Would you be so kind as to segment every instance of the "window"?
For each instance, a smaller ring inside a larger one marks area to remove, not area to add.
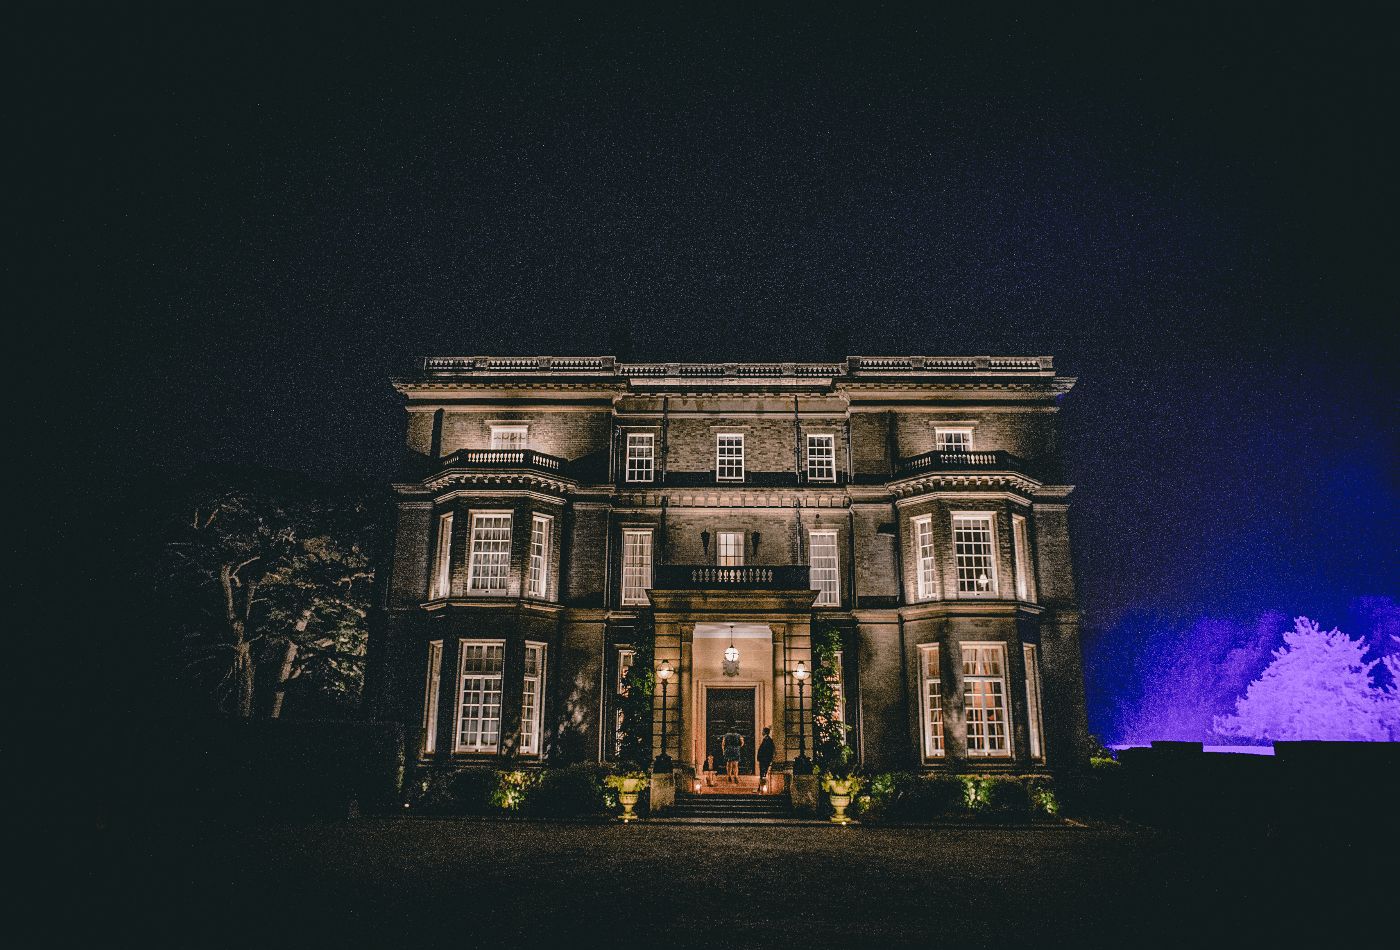
[[[460,669],[460,711],[455,752],[497,752],[500,735],[504,641],[461,640]]]
[[[451,570],[450,561],[453,512],[445,512],[439,515],[431,596],[435,598],[444,598],[450,595]]]
[[[627,676],[635,662],[635,650],[628,648],[622,648],[617,651],[618,658],[617,663],[617,678],[615,692],[619,695],[625,695],[627,691],[625,681]]]
[[[717,550],[718,558],[717,563],[721,566],[742,566],[744,562],[744,535],[740,532],[720,532],[718,536],[718,543]]]
[[[844,722],[845,703],[843,669],[843,651],[837,649],[833,654],[832,664],[827,674],[827,680],[832,692],[835,705],[834,717],[839,722]]]
[[[1023,644],[1027,700],[1028,732],[1031,758],[1037,761],[1044,761],[1045,755],[1043,732],[1043,718],[1041,696],[1041,683],[1037,644]]]
[[[937,645],[920,646],[921,704],[924,752],[925,758],[941,758],[945,754],[939,650]]]
[[[528,426],[522,425],[492,425],[491,430],[491,438],[490,449],[497,450],[525,449],[528,445]]]
[[[833,530],[812,530],[809,535],[810,574],[812,588],[820,592],[813,606],[839,606],[841,602],[839,583],[839,565],[837,551],[837,532]]]
[[[423,750],[425,754],[433,754],[436,750],[438,723],[439,692],[443,649],[443,641],[431,641],[429,645],[423,724],[424,729]]]
[[[511,527],[511,512],[473,512],[472,517],[471,545],[467,587],[472,592],[501,593],[506,592],[510,565]]]
[[[836,478],[835,455],[835,436],[828,435],[807,435],[807,473],[809,481],[826,482],[834,482]]]
[[[972,428],[938,428],[935,430],[936,436],[936,449],[941,452],[958,452],[963,453],[972,451]]]
[[[650,433],[628,433],[626,447],[625,478],[626,482],[649,483],[654,480],[654,435]]]
[[[646,591],[651,585],[652,563],[652,531],[648,529],[629,529],[624,531],[623,560],[622,601],[624,605],[647,604]]]
[[[969,597],[995,597],[997,592],[997,583],[993,545],[993,518],[991,514],[979,513],[960,513],[953,516],[954,541],[959,595]]]
[[[543,599],[548,598],[550,556],[551,556],[550,544],[552,520],[549,516],[536,514],[532,520],[530,559],[528,579],[528,596]]]
[[[934,598],[936,590],[936,572],[934,548],[932,516],[923,516],[913,520],[916,559],[917,585],[917,594],[919,599],[924,600]]]
[[[1005,663],[1004,650],[1001,644],[978,644],[966,643],[962,645],[964,698],[967,748],[967,756],[998,757],[1011,755],[1007,729],[1007,709],[1004,673]]]
[[[1012,515],[1012,533],[1016,574],[1015,583],[1017,600],[1033,603],[1036,601],[1036,596],[1028,536],[1028,530],[1026,518],[1020,515]]]
[[[718,434],[717,439],[716,471],[718,480],[744,480],[744,436],[740,434]]]
[[[525,650],[525,668],[523,682],[521,722],[521,753],[529,755],[540,755],[542,746],[542,719],[545,676],[545,644],[527,642]]]

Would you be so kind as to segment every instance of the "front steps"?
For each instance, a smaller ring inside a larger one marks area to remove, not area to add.
[[[699,794],[682,792],[677,794],[674,805],[659,816],[665,819],[707,824],[758,824],[787,823],[794,819],[789,795],[785,793],[767,795],[749,794]]]

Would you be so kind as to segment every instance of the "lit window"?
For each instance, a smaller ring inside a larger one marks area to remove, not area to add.
[[[490,449],[499,450],[525,449],[528,445],[528,427],[524,425],[491,426],[491,438]]]
[[[1020,515],[1012,515],[1012,531],[1016,577],[1016,595],[1018,600],[1033,603],[1037,600],[1028,536],[1028,528],[1026,518]]]
[[[649,483],[654,480],[654,460],[655,456],[654,435],[649,433],[628,433],[627,438],[625,476],[626,482]]]
[[[743,480],[745,471],[744,454],[744,436],[740,434],[718,434],[717,439],[717,479],[722,480]]]
[[[965,453],[972,451],[972,428],[936,428],[936,451],[945,452]]]
[[[506,591],[510,566],[511,527],[511,514],[507,512],[477,512],[472,515],[471,545],[467,587],[470,591],[485,593],[502,593]]]
[[[528,580],[528,596],[543,599],[548,597],[551,526],[553,521],[549,516],[536,514],[532,521],[530,560]]]
[[[451,576],[450,569],[451,539],[453,520],[453,512],[445,512],[439,515],[431,598],[441,598],[449,596]]]
[[[985,757],[1010,756],[1010,747],[1007,726],[1007,709],[1004,671],[1005,667],[1004,648],[999,644],[978,644],[964,643],[962,647],[963,665],[964,709],[966,725],[967,755]]]
[[[545,644],[527,642],[525,652],[525,667],[523,683],[521,726],[521,750],[522,754],[537,755],[541,753],[542,724],[542,712],[545,677]]]
[[[460,710],[455,751],[480,752],[497,752],[500,736],[504,645],[502,641],[462,640],[461,645],[460,678]]]
[[[937,645],[920,646],[921,706],[925,758],[941,758],[945,754],[939,649]]]
[[[647,604],[646,590],[651,587],[652,562],[652,531],[648,529],[632,530],[624,530],[623,557],[622,601],[626,605]]]
[[[915,547],[917,562],[917,591],[919,599],[924,600],[934,598],[936,589],[936,573],[932,516],[924,516],[913,520]]]
[[[635,650],[628,648],[618,649],[617,670],[617,678],[615,690],[618,695],[625,695],[627,691],[625,680],[635,662]]]
[[[439,691],[443,650],[443,641],[432,641],[429,645],[429,650],[423,722],[424,727],[423,750],[425,754],[433,754],[436,750],[438,722]]]
[[[807,473],[809,481],[826,482],[834,482],[836,478],[835,455],[835,439],[833,435],[808,435],[807,440]]]
[[[718,536],[718,566],[742,566],[744,562],[744,535],[739,532],[720,532]]]
[[[1036,761],[1044,761],[1045,755],[1043,733],[1043,722],[1040,667],[1038,656],[1038,647],[1033,644],[1023,644],[1026,682],[1028,721],[1028,730],[1031,758]]]
[[[839,584],[839,564],[837,550],[837,532],[833,530],[814,530],[809,533],[810,567],[811,587],[820,592],[815,601],[814,606],[839,606],[841,602]]]
[[[969,597],[995,597],[997,592],[997,581],[993,542],[993,518],[991,514],[979,513],[960,513],[953,516],[953,530],[959,595]]]

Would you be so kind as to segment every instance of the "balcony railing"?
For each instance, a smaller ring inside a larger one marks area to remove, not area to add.
[[[658,589],[695,589],[706,588],[768,590],[810,590],[810,568],[806,565],[748,565],[742,566],[680,565],[673,564],[657,566],[652,586]]]
[[[814,479],[803,473],[792,471],[768,472],[748,471],[742,479],[719,479],[714,471],[683,471],[671,470],[662,475],[658,472],[653,474],[653,482],[627,481],[625,471],[618,473],[617,487],[627,489],[644,489],[650,487],[689,488],[793,488],[797,487],[828,488],[842,487],[848,483],[845,471],[838,471],[834,479]]]
[[[985,470],[1027,472],[1028,468],[1022,459],[1003,451],[931,451],[902,460],[897,471],[900,476],[914,475],[937,471]]]
[[[529,468],[554,474],[565,473],[566,462],[561,458],[527,449],[462,449],[442,458],[439,469],[456,468],[479,468],[486,469]]]

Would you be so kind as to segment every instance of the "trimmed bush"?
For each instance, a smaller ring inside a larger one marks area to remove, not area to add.
[[[969,788],[975,788],[975,796],[972,800],[974,810],[980,815],[992,817],[1021,817],[1030,815],[1031,802],[1025,781],[1017,777],[968,778]]]
[[[465,814],[488,814],[495,810],[498,806],[495,800],[500,783],[499,774],[493,770],[481,768],[470,768],[454,772],[447,781],[448,794],[446,803],[453,812]]]
[[[965,810],[965,794],[962,782],[957,777],[942,775],[917,776],[907,787],[904,793],[896,803],[895,814],[898,820],[914,821],[939,819],[957,816]]]
[[[607,811],[603,769],[585,762],[560,768],[549,769],[540,774],[538,785],[532,788],[525,804],[526,813],[534,816],[557,818],[594,816]]]

